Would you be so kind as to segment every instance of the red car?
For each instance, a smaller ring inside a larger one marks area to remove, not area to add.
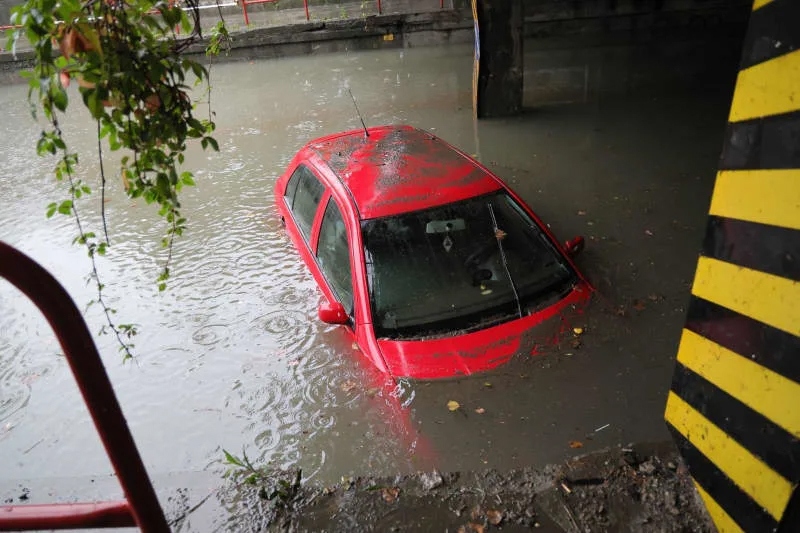
[[[472,158],[432,134],[407,126],[384,126],[330,135],[310,142],[299,151],[275,185],[276,205],[292,240],[317,281],[326,300],[317,309],[322,322],[344,325],[366,356],[382,371],[397,377],[428,379],[465,375],[493,368],[509,360],[522,346],[522,336],[533,327],[588,300],[593,289],[569,258],[584,246],[579,236],[562,247],[530,208],[496,176]]]

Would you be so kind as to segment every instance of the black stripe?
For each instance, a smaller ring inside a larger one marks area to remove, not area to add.
[[[761,459],[774,470],[788,480],[800,480],[800,441],[788,432],[678,362],[673,378],[672,390],[695,409],[735,440]]]
[[[789,113],[750,120],[730,123],[726,129],[720,165],[721,170],[787,169],[800,168],[800,111],[793,111]]]
[[[668,426],[693,478],[727,513],[740,527],[749,533],[766,532],[772,532],[777,528],[777,523],[773,518],[734,483],[680,433],[668,423]]]
[[[800,487],[795,486],[791,497],[780,523],[778,533],[797,533],[800,529]]]
[[[800,383],[800,338],[782,331],[696,296],[691,295],[685,328],[796,382]]]
[[[800,47],[800,32],[793,22],[800,20],[800,3],[796,0],[776,0],[758,9],[751,14],[748,30],[743,44],[741,69],[766,61],[793,51]]]
[[[794,281],[800,281],[800,231],[781,227],[710,215],[703,246],[703,255],[752,269],[790,279]]]

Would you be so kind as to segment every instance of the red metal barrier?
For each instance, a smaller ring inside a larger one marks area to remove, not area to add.
[[[137,526],[146,532],[170,532],[167,523],[95,345],[80,312],[64,289],[53,276],[32,259],[5,243],[0,242],[0,275],[8,280],[36,304],[54,330],[126,497],[126,501],[72,504],[18,505],[0,506],[0,531],[27,529],[57,529],[83,527],[106,527]]]
[[[249,18],[247,10],[247,5],[251,5],[267,3],[274,3],[279,0],[241,0],[243,15],[245,26],[250,26]],[[308,13],[307,0],[303,0],[306,5],[306,14],[308,19]]]

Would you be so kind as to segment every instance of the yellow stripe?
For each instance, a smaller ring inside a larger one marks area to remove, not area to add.
[[[744,533],[743,530],[711,496],[695,481],[693,480],[696,489],[704,503],[709,515],[714,523],[718,533]]]
[[[795,229],[800,229],[800,169],[782,170],[720,171],[717,176],[709,214]]]
[[[785,429],[797,438],[800,438],[800,409],[796,408],[800,395],[800,384],[786,378],[691,331],[684,329],[678,351],[678,361],[696,373]]]
[[[774,518],[779,522],[793,490],[791,483],[775,472],[759,459],[699,413],[673,392],[669,392],[666,410],[666,420],[686,438],[704,455],[716,465],[722,472]]]
[[[775,0],[754,0],[753,11],[754,11],[770,3]]]
[[[739,313],[750,317],[796,336],[800,336],[800,283],[788,279],[738,266],[718,260],[700,256],[692,290],[693,294]]]
[[[800,49],[745,69],[739,72],[732,101],[729,121],[734,122],[794,111],[800,108]]]

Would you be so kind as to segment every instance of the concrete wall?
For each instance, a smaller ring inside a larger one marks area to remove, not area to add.
[[[10,20],[10,10],[12,6],[18,3],[16,0],[0,0],[0,26],[8,25]]]

